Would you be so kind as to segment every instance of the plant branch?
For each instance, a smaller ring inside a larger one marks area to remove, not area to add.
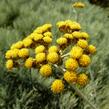
[[[87,101],[87,102],[92,108],[93,109],[99,109],[95,107],[94,104],[91,103],[87,98],[76,86],[72,85],[70,85],[80,97],[86,101]]]

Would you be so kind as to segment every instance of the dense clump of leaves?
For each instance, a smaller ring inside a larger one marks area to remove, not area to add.
[[[53,78],[46,79],[40,76],[36,71],[32,70],[30,75],[30,71],[23,69],[17,70],[11,73],[7,72],[4,66],[4,54],[9,47],[12,43],[24,38],[28,34],[35,28],[40,25],[44,23],[48,23],[50,22],[54,24],[59,20],[72,19],[77,20],[75,17],[75,12],[72,8],[72,1],[61,0],[55,1],[57,0],[43,0],[45,1],[37,0],[1,0],[0,3],[0,19],[1,17],[0,24],[0,70],[1,68],[0,77],[0,108],[3,109],[36,109],[34,108],[41,109],[72,109],[70,108],[77,109],[85,109],[89,107],[86,102],[81,100],[78,96],[74,97],[75,93],[73,93],[69,87],[69,91],[66,91],[65,94],[56,96],[57,95],[53,95],[49,92],[48,87],[50,83]],[[109,26],[108,19],[109,21],[108,14],[108,9],[103,9],[97,6],[91,5],[85,1],[87,9],[85,8],[81,10],[77,10],[78,12],[78,22],[82,25],[83,29],[87,31],[90,35],[93,42],[97,48],[97,54],[93,57],[93,61],[88,71],[92,74],[91,81],[86,87],[81,90],[87,95],[88,99],[101,109],[108,109],[109,105],[108,103],[109,99],[109,92],[108,94],[109,86],[108,87],[109,79],[109,71],[108,73],[109,67],[108,65],[109,61],[108,57],[109,55],[109,49],[108,51],[109,46],[108,41],[109,43],[108,30]],[[58,33],[53,35],[56,37]],[[56,33],[55,28],[53,33]],[[80,100],[82,102],[76,102]]]

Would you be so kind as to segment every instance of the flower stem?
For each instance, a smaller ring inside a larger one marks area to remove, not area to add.
[[[73,7],[73,11],[75,15],[75,20],[77,20],[77,16],[78,17],[76,9]]]
[[[71,86],[70,84],[71,88],[73,88],[78,95],[89,104],[92,108],[93,109],[99,109],[95,107],[94,104],[91,103],[87,98],[76,86],[71,84]],[[55,67],[59,69],[63,72],[67,71],[65,69],[61,67],[56,65],[55,63],[54,65]]]
[[[93,109],[99,109],[95,107],[94,104],[91,103],[87,98],[76,86],[72,85],[70,85],[80,97],[86,101],[87,101],[87,102],[92,108]]]
[[[54,66],[55,67],[62,71],[63,72],[67,71],[66,70],[60,66],[56,65],[55,63]]]
[[[60,57],[63,58],[69,55],[69,53],[65,54]]]

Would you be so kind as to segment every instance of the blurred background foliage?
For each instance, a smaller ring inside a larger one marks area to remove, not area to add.
[[[103,6],[104,7],[108,7],[109,5],[109,0],[89,0],[90,2],[90,3]]]
[[[86,7],[83,9],[76,9],[78,15],[78,19],[76,19],[76,13],[72,7],[72,3],[78,0],[0,0],[0,71],[0,109],[91,109],[87,102],[86,102],[76,95],[76,93],[70,89],[66,90],[61,94],[57,95],[52,94],[50,90],[50,85],[54,78],[52,77],[47,79],[43,77],[38,74],[37,70],[32,69],[31,71],[24,68],[17,69],[12,72],[8,72],[5,68],[5,63],[4,54],[9,47],[12,43],[24,38],[30,33],[37,27],[45,23],[52,23],[54,27],[55,23],[60,20],[67,20],[65,19],[77,20],[82,26],[82,30],[88,32],[90,35],[91,41],[97,48],[97,52],[92,59],[92,63],[88,69],[88,70],[92,75],[90,82],[86,87],[81,90],[87,96],[90,101],[100,109],[109,109],[109,102],[108,104],[109,98],[109,57],[109,32],[108,34],[109,28],[109,11],[108,7],[104,9],[103,7],[90,4],[88,0],[80,0],[86,4]],[[53,27],[54,39],[59,36],[56,36],[56,29],[57,28]],[[107,4],[108,0],[103,2],[102,0],[96,0],[101,4]],[[91,0],[89,1],[95,1]]]

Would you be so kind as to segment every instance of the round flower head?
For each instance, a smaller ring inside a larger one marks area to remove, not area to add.
[[[7,60],[6,64],[6,68],[9,70],[11,70],[12,69],[14,64],[12,59],[8,59],[10,60]]]
[[[79,63],[81,66],[86,67],[91,63],[91,60],[89,56],[85,54],[83,54],[79,59]]]
[[[71,33],[72,31],[72,27],[70,27],[74,24],[73,23],[71,20],[67,20],[65,21],[66,25],[65,23],[65,28],[68,33]]]
[[[89,37],[88,33],[84,32],[81,32],[81,38],[88,39]]]
[[[75,72],[71,72],[67,71],[64,73],[64,79],[69,83],[75,83],[77,79],[77,74]]]
[[[43,32],[42,27],[37,27],[33,32],[33,33],[42,34]]]
[[[53,63],[54,63],[58,62],[59,58],[59,55],[55,52],[52,52],[48,53],[47,57],[47,61]]]
[[[52,33],[50,32],[45,32],[44,35],[46,37],[52,37]]]
[[[34,33],[43,34],[43,33],[51,30],[52,25],[50,24],[45,24],[41,26],[36,28],[34,31]]]
[[[81,28],[80,24],[76,22],[75,23],[73,20],[72,25],[70,25],[70,27],[72,30],[72,31],[76,30],[80,30]]]
[[[69,34],[67,33],[62,36],[68,39],[73,39],[74,38],[72,34]]]
[[[78,59],[83,53],[83,49],[78,46],[74,46],[71,50],[70,53],[70,57]]]
[[[40,63],[46,60],[46,54],[44,53],[38,53],[35,58],[36,60],[36,62]]]
[[[45,65],[43,65],[40,69],[40,74],[43,76],[47,77],[51,75],[52,74],[52,70],[51,65],[47,64]]]
[[[48,50],[48,52],[58,52],[59,51],[57,46],[50,46]]]
[[[46,31],[50,30],[52,28],[52,24],[45,24],[42,26],[45,30]]]
[[[73,22],[72,21],[68,19],[69,20],[65,20],[66,26],[68,26],[72,25]]]
[[[35,33],[31,33],[31,34],[27,36],[27,38],[31,39],[35,39],[34,38]]]
[[[20,58],[24,58],[29,56],[29,50],[26,48],[22,48],[21,50],[20,48],[18,55]]]
[[[5,55],[5,58],[8,59],[13,58],[17,58],[18,56],[19,49],[18,51],[18,49],[14,49],[12,50],[8,50]]]
[[[79,74],[77,78],[77,83],[82,86],[86,85],[88,82],[88,76],[86,74],[82,73],[83,74]]]
[[[12,58],[12,50],[8,50],[5,54],[5,58],[8,59]]]
[[[43,38],[43,41],[46,43],[51,43],[52,42],[52,38],[48,36],[47,36]]]
[[[38,41],[42,39],[44,37],[42,36],[44,35],[40,34],[35,33],[34,37],[34,41]]]
[[[73,37],[76,38],[81,38],[81,32],[77,31],[76,31],[72,33]]]
[[[84,8],[85,6],[85,4],[81,2],[75,2],[72,6],[76,8]]]
[[[13,44],[12,43],[11,49],[19,49],[23,47],[23,42],[21,41],[19,41],[17,42]]]
[[[52,83],[51,88],[52,92],[55,93],[61,93],[64,89],[64,85],[62,81],[63,80],[57,79]]]
[[[16,45],[18,44],[15,43],[11,45],[10,49],[16,49],[18,47]],[[20,48],[20,45],[19,46]]]
[[[67,44],[67,39],[63,37],[59,38],[58,38],[56,42],[58,42],[56,43],[60,45]]]
[[[36,54],[39,53],[44,52],[45,48],[43,45],[40,45],[35,48],[35,52]]]
[[[26,59],[25,64],[26,69],[27,68],[31,68],[33,64],[34,61],[32,57],[28,57],[30,58]]]
[[[33,43],[32,39],[28,38],[25,38],[23,41],[23,43],[24,47],[28,47]]]
[[[58,28],[64,27],[62,26],[65,26],[65,22],[63,21],[59,21],[59,23],[58,21],[56,25],[58,26]]]
[[[96,51],[96,47],[92,45],[89,45],[88,47],[88,51],[90,54],[94,54]]]
[[[65,68],[68,70],[74,70],[78,68],[78,62],[74,59],[70,58],[66,60],[65,63]]]
[[[87,41],[83,39],[79,39],[79,42],[78,40],[77,45],[84,49],[85,48],[89,47],[88,46],[88,42]]]
[[[43,33],[51,30],[52,25],[50,24],[45,24],[41,26],[37,28],[36,28],[34,32],[39,34],[43,34]]]
[[[19,49],[15,49],[11,50],[12,52],[11,56],[12,55],[11,57],[13,58],[17,58],[18,57]]]

